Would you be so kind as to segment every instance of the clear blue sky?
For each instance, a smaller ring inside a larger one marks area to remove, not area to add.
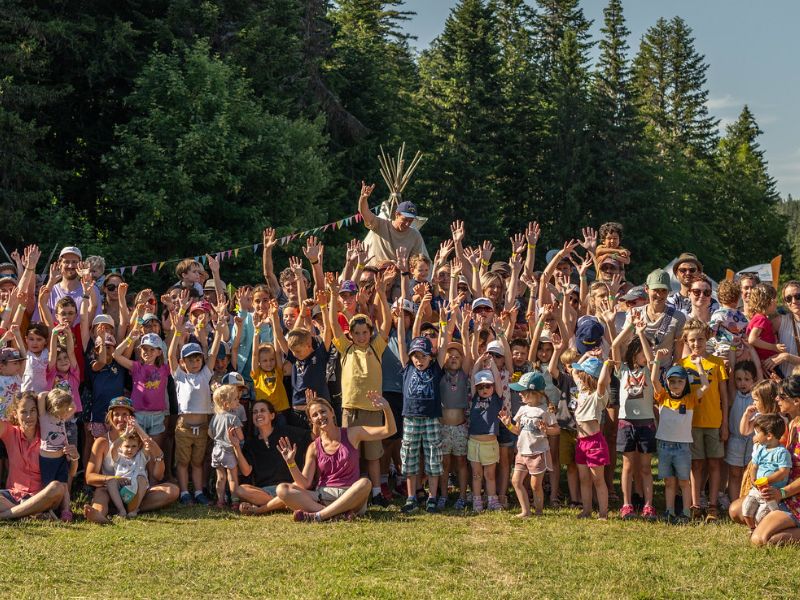
[[[642,34],[660,17],[670,18],[677,15],[685,19],[693,31],[696,49],[704,55],[708,68],[709,112],[721,120],[720,127],[724,130],[725,124],[735,120],[744,104],[748,104],[764,133],[759,140],[768,160],[770,173],[777,181],[778,189],[782,196],[789,194],[800,199],[800,79],[799,54],[796,48],[797,28],[800,21],[800,0],[770,0],[763,2],[748,0],[622,0],[628,28],[631,32],[629,41],[631,55],[636,53]],[[407,31],[418,38],[413,44],[421,51],[442,31],[446,18],[457,0],[405,0],[406,8],[418,14],[405,24]],[[594,39],[598,39],[606,0],[582,0],[581,4],[587,17],[593,20]]]

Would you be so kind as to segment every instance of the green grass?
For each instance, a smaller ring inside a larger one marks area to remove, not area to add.
[[[81,520],[71,525],[34,521],[0,524],[0,598],[82,597],[147,598],[179,597],[346,598],[635,598],[692,597],[715,598],[797,598],[799,548],[750,548],[745,528],[733,524],[676,526],[638,522],[575,520],[576,510],[547,511],[544,517],[534,520],[515,520],[513,511],[475,516],[451,513],[402,515],[396,506],[386,510],[376,509],[352,523],[295,524],[287,513],[261,517],[244,517],[202,508],[177,508],[104,527],[93,526]]]

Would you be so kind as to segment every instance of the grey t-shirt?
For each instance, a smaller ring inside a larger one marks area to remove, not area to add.
[[[459,370],[454,373],[448,370],[444,370],[443,375],[440,381],[440,396],[442,408],[447,409],[458,409],[467,410],[469,407],[469,378],[463,370]]]
[[[641,315],[645,322],[645,336],[649,341],[654,352],[659,349],[666,348],[671,352],[660,360],[660,366],[666,368],[682,357],[672,357],[675,341],[681,337],[686,318],[682,312],[669,308],[662,313],[654,320],[650,320],[647,313],[647,305],[631,310],[625,322],[625,327],[631,326],[631,315]],[[668,323],[664,329],[664,321],[669,318]],[[672,317],[667,316],[671,312]]]
[[[228,437],[228,429],[232,427],[242,427],[242,422],[236,414],[231,412],[214,413],[210,421],[208,431],[209,437],[213,439],[216,446],[220,446],[226,448],[233,448]]]

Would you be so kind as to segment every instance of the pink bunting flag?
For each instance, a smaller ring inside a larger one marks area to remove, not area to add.
[[[152,272],[155,273],[157,267],[157,263],[156,262],[152,262],[150,266],[151,266]]]
[[[131,275],[134,275],[136,272],[138,268],[138,265],[133,265],[131,268]]]
[[[127,267],[124,266],[120,267],[120,274],[123,275],[124,275],[124,273],[126,268]]]

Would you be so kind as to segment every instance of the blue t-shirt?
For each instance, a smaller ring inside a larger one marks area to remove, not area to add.
[[[766,477],[783,468],[792,468],[792,459],[791,455],[787,449],[780,445],[774,448],[767,448],[761,444],[757,444],[754,448],[752,456],[752,461],[757,467],[756,478]],[[788,476],[787,479],[770,484],[773,488],[783,488],[788,482]]]
[[[387,347],[382,356],[382,391],[401,393],[403,389],[402,365],[399,358],[398,335],[396,327],[392,327],[388,337]],[[406,349],[410,345],[412,338],[410,330],[406,330]]]
[[[502,407],[503,402],[502,398],[495,393],[489,398],[482,398],[476,393],[473,397],[471,402],[468,435],[497,435],[499,425],[498,414]]]
[[[111,363],[105,365],[101,370],[96,372],[87,365],[86,372],[92,387],[91,418],[92,423],[101,423],[105,421],[106,416],[111,399],[120,396],[124,396],[125,380],[127,371],[112,359]]]
[[[439,385],[443,374],[443,370],[434,358],[426,370],[420,371],[410,361],[402,371],[403,401],[402,417],[424,417],[437,418],[442,416]]]
[[[305,390],[310,389],[315,391],[317,395],[330,401],[331,397],[327,383],[327,364],[329,359],[330,351],[325,349],[325,345],[314,339],[312,343],[312,353],[306,358],[300,361],[290,350],[286,359],[293,365],[291,378],[293,391],[292,400],[292,406],[306,405]]]

